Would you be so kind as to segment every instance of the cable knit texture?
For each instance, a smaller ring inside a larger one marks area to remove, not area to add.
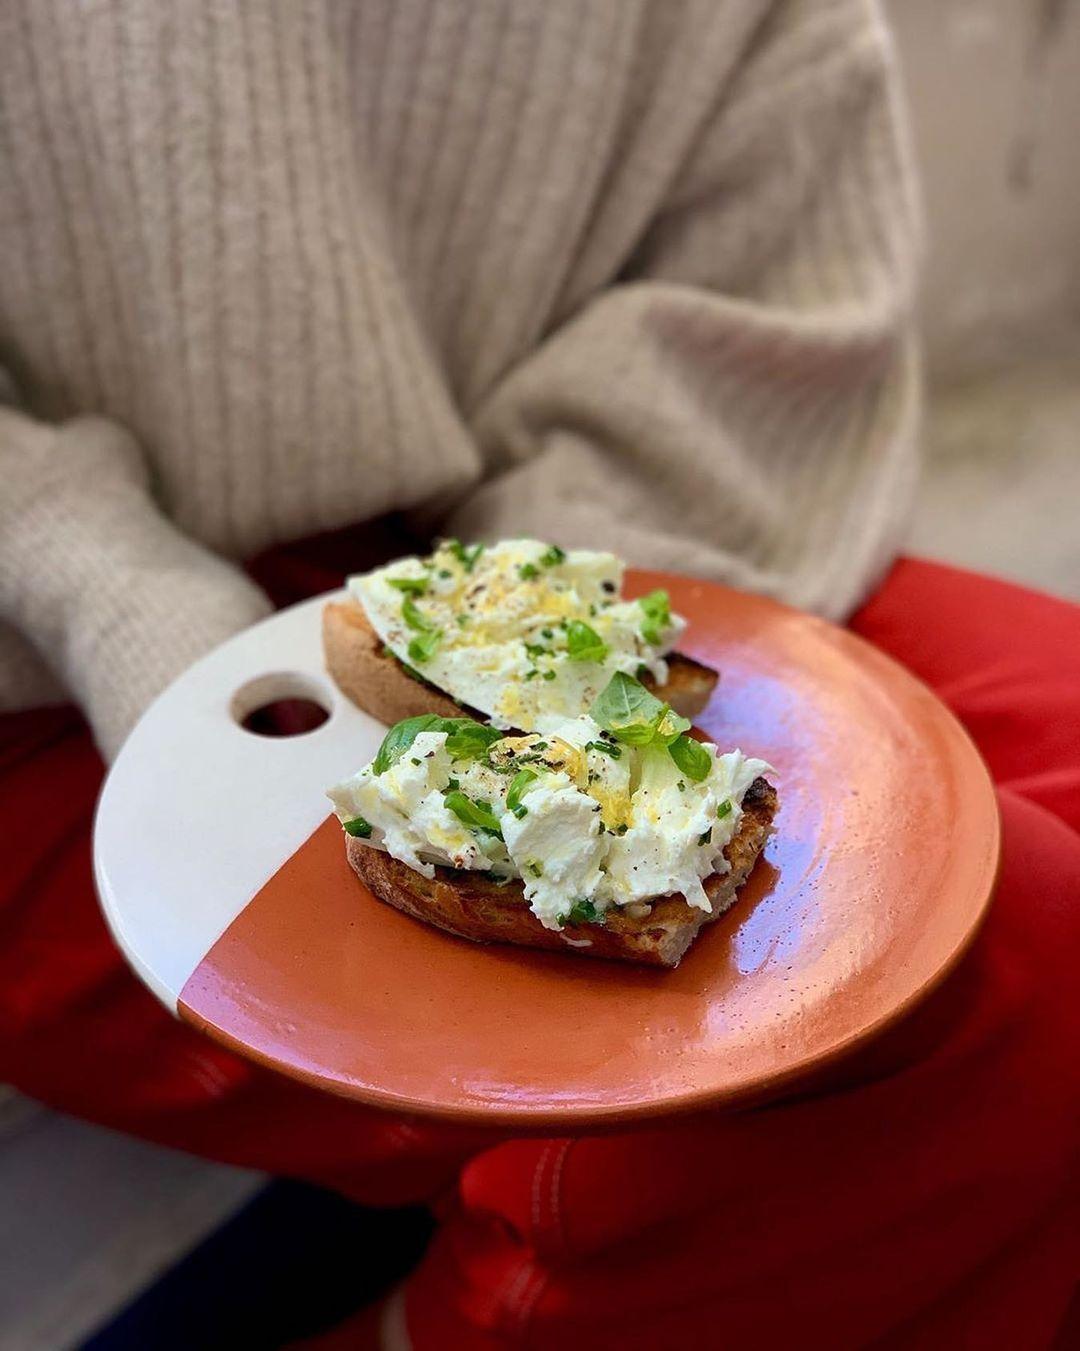
[[[234,561],[265,545],[404,508],[425,524],[479,537],[529,532],[570,544],[611,546],[633,560],[732,581],[840,617],[863,596],[892,554],[913,483],[917,373],[908,333],[918,235],[889,38],[872,0],[244,0],[226,5],[210,0],[8,0],[0,9],[0,352],[14,406],[0,413],[0,707],[20,707],[71,691],[87,710],[102,748],[111,755],[146,702],[189,661],[267,608]]]

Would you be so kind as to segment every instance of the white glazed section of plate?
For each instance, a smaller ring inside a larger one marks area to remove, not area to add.
[[[359,710],[336,689],[322,666],[320,629],[322,606],[345,592],[305,601],[246,630],[193,665],[162,693],[138,722],[109,772],[98,803],[94,832],[94,869],[101,904],[115,940],[140,977],[173,1013],[185,982],[224,930],[330,812],[324,790],[369,760],[385,732],[384,726]],[[298,695],[313,698],[329,710],[330,717],[312,732],[288,737],[265,737],[245,730],[237,721],[265,701]]]

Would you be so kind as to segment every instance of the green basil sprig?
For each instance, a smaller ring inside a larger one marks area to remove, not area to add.
[[[693,781],[700,782],[707,778],[713,763],[713,757],[704,747],[686,734],[691,725],[689,720],[675,713],[670,706],[657,698],[638,681],[622,672],[616,672],[593,704],[590,714],[594,721],[621,742],[641,748],[656,745],[666,747],[680,770]]]
[[[406,753],[421,732],[437,731],[447,733],[446,749],[452,760],[473,760],[483,758],[490,746],[505,735],[500,730],[467,718],[444,718],[435,714],[423,714],[404,719],[390,728],[372,762],[372,770],[375,775],[383,774]]]

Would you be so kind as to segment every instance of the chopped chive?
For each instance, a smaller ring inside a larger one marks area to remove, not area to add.
[[[602,912],[598,911],[594,902],[587,898],[576,898],[570,910],[567,915],[556,917],[561,926],[568,924],[575,926],[585,923],[592,923],[601,924],[605,921]]]
[[[371,837],[373,826],[361,816],[356,817],[343,823],[343,828],[347,834],[353,837],[360,838],[367,838]]]
[[[518,566],[518,571],[519,575],[522,580],[532,580],[536,578],[540,575],[538,567],[529,561]]]
[[[585,745],[586,751],[593,750],[600,752],[616,760],[621,759],[621,751],[619,747],[602,741],[591,741]]]
[[[718,819],[724,819],[732,812],[732,804],[730,800],[725,800],[718,805],[716,813]]]

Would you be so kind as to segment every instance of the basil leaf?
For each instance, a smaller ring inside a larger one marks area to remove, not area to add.
[[[682,732],[668,747],[669,753],[677,766],[688,778],[695,782],[701,782],[708,777],[713,765],[713,755],[700,743]]]
[[[469,799],[461,790],[450,790],[444,794],[444,800],[448,809],[472,830],[479,830],[493,835],[502,840],[502,833],[499,823],[488,803]]]
[[[502,739],[505,733],[500,730],[467,718],[443,720],[440,730],[447,731],[446,749],[452,760],[474,760],[483,758],[494,743]]]
[[[402,578],[386,578],[388,585],[410,596],[422,596],[427,592],[428,582],[427,577],[416,578],[404,577]]]
[[[521,800],[522,795],[531,783],[535,782],[538,775],[529,769],[521,769],[517,773],[511,783],[506,796],[506,807],[519,819],[527,814],[527,809]]]
[[[442,631],[437,628],[431,628],[421,633],[410,641],[407,650],[410,659],[419,664],[423,663],[431,659],[438,647],[442,639]]]
[[[437,714],[422,714],[400,721],[389,730],[372,762],[372,770],[374,775],[381,775],[406,753],[421,732],[439,730],[442,720]]]
[[[351,836],[359,838],[369,838],[372,833],[372,825],[362,817],[358,816],[343,823],[343,828],[345,832]]]
[[[638,681],[622,672],[616,672],[590,709],[590,716],[604,729],[626,744],[642,746],[650,744],[655,738],[661,723],[670,710]]]
[[[662,645],[664,633],[671,625],[670,599],[666,590],[658,589],[639,599],[638,603],[644,614],[641,632],[646,642],[654,646]]]
[[[677,714],[668,707],[657,729],[655,739],[660,745],[669,746],[682,734],[690,730],[691,724],[689,719]]]
[[[567,629],[567,651],[570,658],[577,661],[604,662],[610,649],[592,627],[583,621],[575,619],[570,622]]]
[[[545,567],[550,567],[558,565],[565,561],[566,557],[565,551],[556,545],[551,545],[540,558],[540,564]]]

